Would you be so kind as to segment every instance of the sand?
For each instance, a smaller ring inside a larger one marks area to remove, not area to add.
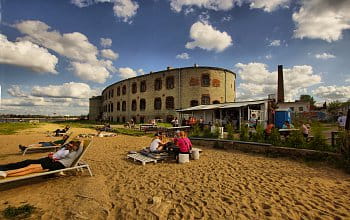
[[[17,206],[28,203],[36,207],[36,211],[32,215],[30,219],[219,219],[350,219],[350,175],[338,170],[321,166],[315,166],[311,167],[304,163],[283,158],[271,158],[232,151],[215,150],[211,148],[201,147],[203,151],[198,161],[192,161],[187,164],[165,163],[141,165],[126,159],[126,153],[131,150],[139,150],[150,142],[150,137],[135,137],[119,135],[115,137],[94,138],[92,147],[88,151],[84,159],[91,166],[94,176],[90,177],[87,172],[74,174],[70,173],[66,176],[54,178],[31,180],[15,186],[2,186],[0,193],[0,212],[10,205]],[[18,149],[18,144],[28,144],[43,140],[53,140],[45,135],[45,131],[54,129],[51,124],[44,127],[21,132],[15,135],[0,135],[0,164],[31,158],[38,158],[48,153],[37,153],[20,156]],[[72,128],[74,133],[95,133],[91,130]]]

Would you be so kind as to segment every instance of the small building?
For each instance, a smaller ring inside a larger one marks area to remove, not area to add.
[[[296,100],[295,102],[288,102],[278,103],[278,108],[281,109],[290,109],[292,113],[297,113],[310,112],[310,102],[300,101]]]

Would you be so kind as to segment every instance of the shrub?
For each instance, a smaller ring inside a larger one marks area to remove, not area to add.
[[[313,129],[313,139],[309,142],[308,147],[308,148],[316,150],[327,151],[325,150],[330,150],[330,148],[327,144],[325,139],[322,133],[322,131],[320,127],[318,126],[314,126]]]
[[[202,137],[207,138],[212,138],[212,134],[210,130],[210,128],[204,128],[203,132]]]
[[[301,131],[297,130],[299,131],[292,131],[290,135],[288,137],[285,144],[287,147],[300,148],[305,148],[305,139]]]
[[[267,138],[267,142],[273,145],[277,146],[281,145],[281,137],[279,132],[278,129],[274,128],[273,130],[272,128],[272,131],[269,137]]]
[[[234,138],[234,134],[233,136],[234,131],[233,127],[231,123],[229,123],[226,125],[227,135],[227,139],[233,140]]]
[[[201,130],[198,124],[195,124],[191,130],[190,135],[190,136],[195,137],[200,137],[201,134]]]
[[[248,141],[249,139],[249,134],[248,127],[245,125],[241,125],[240,134],[240,140],[243,141]]]
[[[256,128],[256,132],[252,134],[252,140],[256,142],[265,142],[265,140],[264,129],[262,125],[258,124]]]

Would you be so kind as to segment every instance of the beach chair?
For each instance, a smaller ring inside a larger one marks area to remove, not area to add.
[[[87,169],[91,177],[93,175],[89,165],[81,161],[81,159],[84,155],[87,149],[91,146],[92,142],[92,138],[88,140],[84,140],[82,145],[83,149],[81,153],[72,164],[71,167],[58,170],[50,171],[39,173],[35,173],[23,176],[13,177],[8,177],[4,179],[0,180],[0,185],[6,183],[12,182],[29,179],[37,177],[50,175],[67,171],[75,170],[82,171],[84,167],[85,168]]]
[[[73,138],[72,132],[68,134],[66,134],[70,137],[68,138],[67,138],[65,142],[61,145],[50,146],[38,147],[29,147],[31,146],[27,147],[24,151],[23,149],[23,154],[22,154],[23,156],[29,151],[39,152],[44,151],[53,150],[57,150],[57,149],[62,147],[64,145],[70,142]]]

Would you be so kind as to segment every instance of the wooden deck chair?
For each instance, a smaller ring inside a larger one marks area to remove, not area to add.
[[[81,170],[84,168],[86,168],[91,176],[93,175],[89,165],[81,161],[81,159],[84,155],[87,149],[91,146],[92,142],[92,140],[90,139],[88,140],[84,140],[82,145],[83,149],[81,153],[72,164],[71,167],[58,170],[44,172],[40,173],[36,173],[30,174],[23,176],[12,177],[8,177],[4,179],[0,179],[0,184],[1,184],[18,181],[33,178],[58,173],[73,170]]]
[[[57,149],[62,147],[64,145],[70,142],[73,138],[72,132],[66,135],[70,136],[66,139],[66,141],[61,145],[50,146],[36,147],[31,147],[29,146],[24,150],[22,155],[24,155],[29,151],[38,151],[42,152],[40,151],[51,150],[57,150]]]

